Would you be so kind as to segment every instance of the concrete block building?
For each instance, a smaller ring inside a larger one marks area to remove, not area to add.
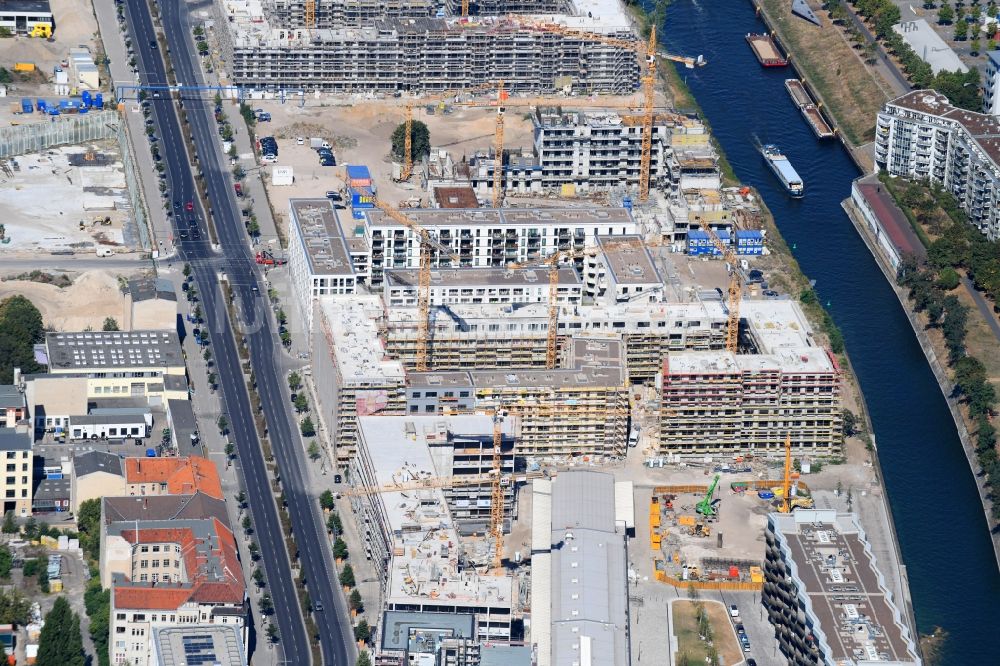
[[[973,225],[991,240],[1000,239],[1000,120],[996,116],[972,112],[952,106],[944,95],[931,90],[918,90],[906,94],[887,103],[877,117],[875,158],[877,167],[892,175],[933,182],[953,194]]]
[[[781,649],[789,663],[818,666],[884,664],[918,666],[922,663],[910,628],[887,585],[866,535],[855,515],[828,510],[799,510],[787,514],[772,513],[768,517],[766,536],[765,582],[761,597]]]
[[[384,321],[384,306],[379,296],[327,296],[316,303],[312,339],[313,358],[312,374],[318,402],[317,409],[321,421],[333,434],[337,458],[345,463],[354,452],[357,441],[357,420],[359,416],[405,414],[405,372],[402,364],[388,355],[379,334],[380,322]]]
[[[548,303],[549,297],[548,267],[540,266],[536,268],[439,268],[431,272],[430,301],[431,306],[446,306],[462,304],[490,304],[517,305],[529,303]],[[419,275],[418,269],[389,269],[384,272],[383,300],[388,307],[413,307],[417,306]],[[557,301],[565,305],[580,304],[583,296],[583,284],[574,269],[568,267],[558,269]]]
[[[0,495],[3,513],[12,512],[18,517],[26,517],[32,514],[33,468],[33,440],[29,431],[25,428],[0,428],[0,451],[5,467],[4,473],[0,477]]]
[[[640,116],[624,116],[614,112],[559,112],[551,108],[538,108],[532,118],[534,129],[534,149],[541,171],[542,188],[550,190],[571,186],[579,193],[621,187],[637,189],[639,185],[643,128]],[[670,147],[671,122],[665,116],[659,115],[654,119],[650,173],[650,186],[657,187],[667,176]]]
[[[507,2],[491,2],[501,14],[490,16],[478,11],[474,23],[438,14],[438,6],[425,1],[380,3],[367,0],[317,5],[315,28],[304,26],[304,2],[285,0],[272,4],[254,0],[227,0],[215,6],[215,18],[225,58],[236,83],[252,92],[305,91],[384,93],[403,92],[422,93],[467,88],[502,79],[509,91],[547,93],[559,90],[629,94],[639,85],[639,67],[634,51],[579,37],[523,29],[505,17]],[[620,0],[577,0],[564,3],[548,2],[529,13],[546,15],[546,20],[572,29],[628,39],[635,38]]]
[[[294,293],[307,330],[311,327],[314,300],[322,296],[356,293],[358,279],[349,249],[349,243],[342,230],[332,201],[328,199],[292,199],[289,203],[290,214],[289,221],[288,267]]]
[[[26,418],[27,414],[25,399],[23,392],[18,386],[12,385],[0,385],[0,427],[13,427],[20,421]]]
[[[364,542],[367,556],[372,560],[381,584],[382,611],[407,611],[428,614],[443,612],[467,614],[475,617],[476,633],[483,641],[510,639],[514,601],[518,594],[512,577],[507,574],[483,576],[473,566],[474,562],[485,563],[491,560],[490,545],[479,540],[465,540],[460,537],[448,499],[441,487],[415,491],[395,492],[369,492],[352,498],[353,509],[359,514],[359,524],[365,525]],[[419,479],[430,479],[441,476],[425,440],[426,433],[437,438],[439,417],[362,417],[359,421],[358,452],[352,462],[350,480],[358,487],[377,488]],[[444,432],[465,432],[492,439],[493,421],[486,416],[462,416],[449,420]],[[487,497],[490,489],[482,488]]]

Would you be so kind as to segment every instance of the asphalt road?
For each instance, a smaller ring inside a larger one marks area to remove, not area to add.
[[[310,651],[280,524],[254,423],[235,341],[229,333],[230,324],[217,277],[218,270],[224,270],[241,284],[234,289],[246,312],[253,313],[255,304],[250,285],[257,279],[246,259],[241,263],[236,248],[225,248],[222,257],[215,256],[206,243],[184,240],[178,246],[179,259],[190,262],[201,295],[203,308],[214,337],[215,356],[223,401],[230,424],[230,436],[237,448],[256,533],[254,537],[260,548],[262,559],[275,609],[275,618],[280,634],[280,647],[288,664],[310,664]],[[156,125],[160,134],[163,158],[167,165],[171,199],[184,203],[190,201],[199,206],[191,167],[180,129],[180,122],[174,102],[165,98],[151,100]],[[126,0],[127,17],[144,84],[163,85],[166,81],[164,65],[159,48],[151,47],[156,38],[146,0]],[[231,245],[239,245],[229,234]],[[226,178],[223,170],[215,177]],[[208,234],[201,222],[203,237]],[[235,257],[230,262],[229,249]]]
[[[285,659],[292,664],[309,664],[309,648],[267,479],[261,448],[253,429],[251,408],[244,386],[235,340],[228,335],[229,323],[215,271],[224,271],[234,291],[240,329],[244,333],[273,452],[276,459],[302,569],[314,607],[322,603],[323,611],[314,613],[323,660],[328,665],[351,666],[354,641],[346,605],[339,589],[319,504],[308,488],[305,455],[293,420],[288,390],[280,360],[283,353],[267,301],[263,298],[259,271],[252,259],[213,113],[211,91],[186,93],[184,105],[193,134],[199,162],[196,168],[203,174],[220,247],[217,255],[203,242],[181,241],[181,256],[191,262],[215,338],[217,368],[224,401],[242,465],[276,613]],[[178,82],[186,87],[204,84],[192,38],[187,4],[170,1],[161,4],[162,20]],[[162,141],[170,168],[173,200],[193,200],[192,172],[177,129],[163,132]],[[156,60],[162,74],[162,63],[149,46],[153,26],[144,0],[127,0],[134,20],[141,25],[136,49]],[[166,99],[154,101],[158,119],[179,128],[176,107]]]

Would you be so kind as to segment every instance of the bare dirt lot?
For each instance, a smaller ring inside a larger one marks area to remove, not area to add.
[[[5,232],[10,241],[0,246],[0,253],[31,251],[73,250],[78,252],[95,251],[99,246],[114,250],[128,244],[122,227],[129,214],[121,209],[128,199],[123,165],[116,148],[108,141],[99,145],[66,147],[16,157],[0,175],[0,209],[4,210]]]
[[[125,305],[125,299],[119,287],[117,276],[109,272],[93,270],[85,272],[73,280],[72,286],[64,287],[27,280],[17,280],[5,279],[0,282],[0,300],[15,295],[22,295],[31,300],[41,313],[45,324],[61,331],[80,331],[89,327],[100,330],[105,318],[113,317],[121,324]]]
[[[679,600],[672,603],[673,631],[678,640],[677,666],[705,663],[710,647],[714,647],[721,666],[730,666],[743,662],[743,654],[740,648],[733,628],[724,605],[714,601],[695,602],[684,600]],[[697,607],[700,602],[711,626],[713,641],[711,645],[700,638],[697,616]]]
[[[347,164],[368,166],[382,198],[393,203],[419,196],[427,203],[426,192],[421,191],[417,171],[407,184],[392,181],[393,165],[390,157],[391,133],[404,119],[405,99],[358,99],[353,101],[321,102],[309,99],[303,108],[296,100],[287,102],[252,100],[249,104],[272,114],[272,122],[258,124],[255,129],[256,136],[274,135],[278,141],[279,153],[276,165],[294,167],[294,185],[274,187],[270,183],[271,165],[263,165],[272,205],[279,216],[283,228],[287,228],[287,199],[299,197],[322,197],[328,189],[337,189],[341,182],[332,175],[341,169],[320,166],[316,153],[309,146],[309,137],[322,137],[331,144],[339,167]],[[490,148],[494,141],[496,111],[490,108],[452,106],[449,114],[443,114],[439,105],[433,115],[428,113],[425,105],[414,105],[413,118],[428,125],[431,146],[449,151],[456,162]],[[507,111],[504,127],[504,146],[509,151],[532,146],[532,126],[529,106],[519,106],[515,97]],[[565,108],[572,108],[572,98],[567,98]],[[297,145],[298,136],[305,140],[304,145]]]

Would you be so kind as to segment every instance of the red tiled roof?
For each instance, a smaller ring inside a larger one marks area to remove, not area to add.
[[[133,587],[116,587],[114,591],[114,608],[122,609],[176,610],[185,603],[191,597],[191,590],[187,588],[155,587]]]
[[[217,499],[223,499],[221,484],[217,468],[211,461],[199,456],[191,456],[187,458],[146,458],[134,457],[125,459],[125,476],[127,484],[158,483],[165,483],[170,494],[192,494],[200,490],[206,494]]]

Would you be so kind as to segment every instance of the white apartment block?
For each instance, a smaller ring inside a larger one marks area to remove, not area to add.
[[[1000,115],[1000,51],[994,50],[987,53],[987,63],[983,86],[983,109],[984,113],[992,115]]]
[[[411,209],[406,215],[417,224],[430,231],[435,238],[458,256],[460,266],[505,268],[508,264],[535,262],[559,250],[582,249],[596,244],[598,235],[619,236],[638,233],[638,226],[629,210],[618,207],[590,207],[586,208],[490,209]],[[419,268],[419,238],[416,232],[400,224],[378,209],[365,211],[365,233],[370,252],[370,283],[373,287],[382,285],[385,269],[400,268]],[[441,261],[435,252],[433,266],[450,265],[452,260]]]
[[[640,116],[624,116],[614,112],[572,112],[558,113],[554,108],[536,109],[533,116],[535,153],[541,170],[541,180],[543,189],[555,189],[570,185],[580,192],[610,189],[625,186],[631,189],[639,188],[643,129]],[[668,157],[670,150],[671,123],[665,116],[657,115],[653,128],[650,173],[650,186],[655,187],[667,177]]]
[[[964,110],[952,106],[944,95],[928,90],[911,92],[887,103],[878,116],[876,132],[876,166],[890,174],[938,184],[954,195],[972,223],[992,241],[1000,238],[1000,120],[993,116]]]
[[[349,242],[343,235],[332,200],[325,199],[292,199],[289,203],[289,244],[288,259],[289,273],[300,310],[309,331],[312,321],[313,301],[319,297],[331,295],[356,293],[357,279],[349,248]]]
[[[430,306],[447,306],[461,304],[502,304],[549,303],[549,268],[545,266],[534,268],[505,269],[501,268],[441,268],[431,271]],[[385,272],[383,295],[385,304],[390,307],[417,307],[419,270],[415,269],[390,269]],[[583,294],[583,285],[573,268],[558,268],[557,298],[559,303],[566,305],[580,304]]]

